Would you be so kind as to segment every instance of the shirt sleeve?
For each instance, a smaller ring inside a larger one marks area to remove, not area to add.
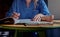
[[[44,0],[39,0],[39,13],[46,15],[51,15],[51,14],[48,9],[46,3],[45,4]]]
[[[18,1],[20,0],[14,0],[9,10],[8,12],[7,10],[6,17],[10,17],[11,16],[13,12],[19,12],[19,8],[18,4],[19,2]]]

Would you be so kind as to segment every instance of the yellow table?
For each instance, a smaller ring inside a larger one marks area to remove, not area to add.
[[[17,31],[22,32],[26,32],[30,31],[28,32],[33,31],[38,31],[40,36],[38,37],[45,37],[45,36],[44,32],[46,29],[55,28],[60,28],[60,23],[55,23],[52,25],[40,25],[34,26],[30,26],[18,25],[8,25],[10,24],[6,25],[2,24],[4,25],[0,25],[0,29],[1,28],[7,29],[16,30],[15,37],[17,37]],[[60,22],[60,20],[55,20],[52,22]],[[43,34],[44,36],[42,36]]]

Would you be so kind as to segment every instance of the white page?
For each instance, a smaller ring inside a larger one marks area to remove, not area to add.
[[[20,23],[31,24],[53,24],[53,22],[49,22],[41,21],[31,21],[31,19],[22,19],[16,20],[15,18],[15,23],[14,24]]]

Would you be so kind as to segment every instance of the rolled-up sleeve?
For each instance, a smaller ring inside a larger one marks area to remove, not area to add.
[[[51,14],[48,9],[46,3],[45,4],[44,0],[39,0],[39,12],[45,15],[51,15]]]

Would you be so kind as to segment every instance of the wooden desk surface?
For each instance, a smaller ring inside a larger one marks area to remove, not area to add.
[[[30,26],[18,25],[0,25],[3,26],[14,27],[60,27],[60,23],[55,23],[52,25],[42,25]],[[60,20],[55,20],[52,22],[60,22]]]
[[[13,30],[11,29],[16,30],[20,30],[24,31],[28,30],[29,31],[33,31],[31,30],[36,31],[43,30],[51,28],[53,29],[54,28],[60,28],[60,23],[55,23],[52,25],[42,25],[30,26],[18,25],[8,25],[10,24],[6,25],[2,24],[4,25],[0,25],[0,28],[9,29],[10,29]],[[52,22],[60,22],[60,20],[55,20]]]

